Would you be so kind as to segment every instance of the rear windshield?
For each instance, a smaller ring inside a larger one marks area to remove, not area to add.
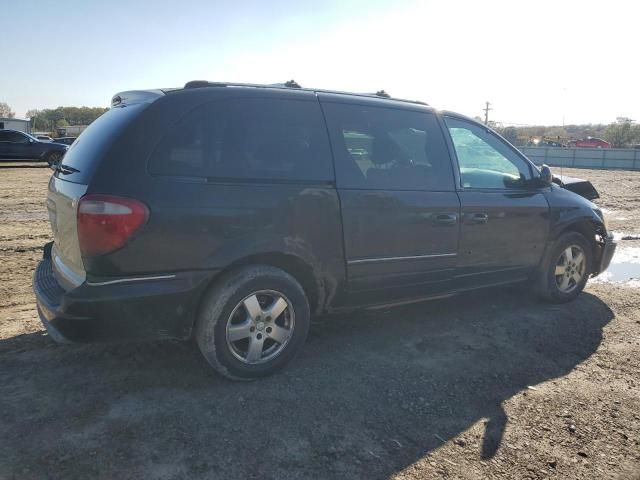
[[[62,161],[62,165],[66,168],[56,172],[55,176],[62,179],[76,183],[88,184],[99,162],[111,144],[136,115],[149,105],[145,103],[114,108],[105,113],[93,122],[76,140],[69,148]]]

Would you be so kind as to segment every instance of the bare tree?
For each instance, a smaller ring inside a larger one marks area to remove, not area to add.
[[[42,111],[38,109],[31,109],[26,111],[26,118],[29,119],[37,117],[42,113]]]
[[[0,102],[0,117],[9,118],[14,118],[15,116],[15,112],[11,110],[10,106],[6,103],[4,102]]]

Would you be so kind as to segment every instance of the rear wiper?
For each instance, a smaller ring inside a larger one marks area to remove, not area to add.
[[[63,174],[79,173],[81,171],[77,169],[60,163],[55,166],[55,172],[59,172]]]

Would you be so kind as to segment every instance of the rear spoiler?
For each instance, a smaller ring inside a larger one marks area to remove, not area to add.
[[[162,90],[136,90],[132,91],[127,91],[118,93],[113,96],[111,102],[111,108],[142,103],[151,103],[165,94]]]

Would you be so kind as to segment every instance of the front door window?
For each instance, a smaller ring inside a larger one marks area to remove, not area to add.
[[[456,153],[462,187],[466,189],[502,189],[523,188],[531,176],[531,170],[529,164],[521,157],[506,143],[485,127],[463,120],[451,118],[445,118],[445,122],[448,128]]]

